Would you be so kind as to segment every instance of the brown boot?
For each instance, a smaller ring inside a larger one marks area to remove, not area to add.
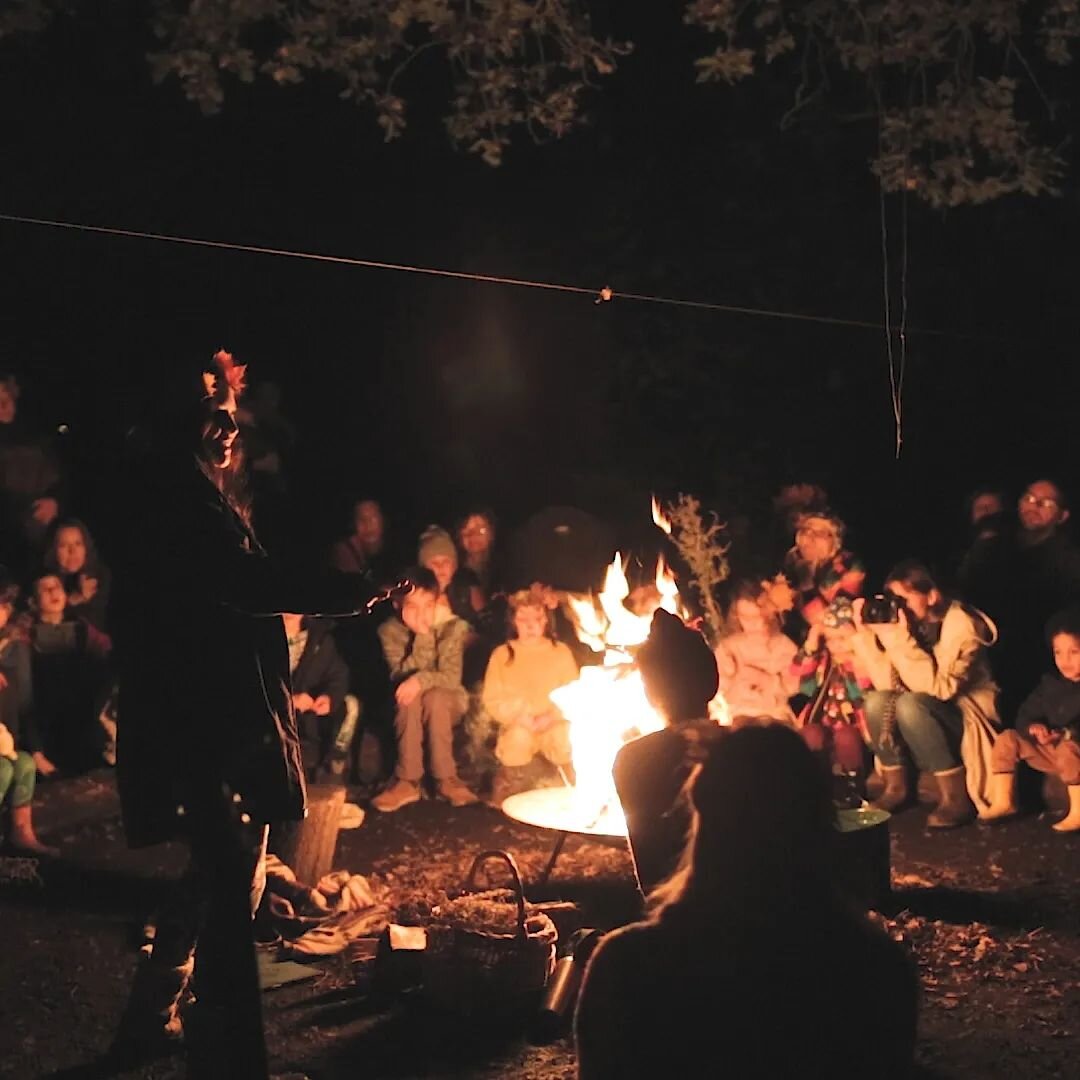
[[[906,806],[910,798],[907,780],[907,773],[904,765],[898,766],[882,766],[881,770],[884,781],[884,788],[881,794],[872,804],[874,808],[887,811],[892,813]]]
[[[1016,800],[1016,772],[992,774],[989,781],[991,802],[989,807],[979,813],[980,820],[989,823],[998,823],[1014,818],[1018,812]]]
[[[955,768],[934,774],[940,790],[940,799],[938,805],[928,818],[927,827],[935,829],[950,829],[970,823],[975,818],[975,810],[967,794],[966,785],[966,770],[962,765]]]
[[[59,853],[58,849],[46,845],[40,842],[33,829],[31,804],[22,805],[11,809],[11,829],[9,839],[10,846],[19,852],[46,857],[57,857]]]

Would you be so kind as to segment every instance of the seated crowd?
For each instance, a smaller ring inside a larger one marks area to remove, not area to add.
[[[1080,553],[1067,537],[1068,499],[1059,484],[1040,478],[1021,493],[1013,526],[1000,491],[981,490],[970,500],[971,545],[946,583],[917,561],[904,561],[885,574],[880,595],[871,593],[862,561],[844,546],[844,527],[814,488],[803,506],[780,503],[795,537],[772,578],[732,581],[723,599],[728,622],[712,650],[717,684],[735,728],[780,724],[796,731],[833,781],[834,802],[861,805],[872,773],[879,776],[878,806],[896,812],[914,801],[916,772],[932,774],[939,798],[926,823],[933,829],[1004,820],[1017,812],[1016,779],[1020,764],[1060,778],[1070,808],[1055,830],[1080,831]],[[575,678],[590,652],[569,636],[563,595],[541,582],[509,580],[491,511],[472,507],[451,532],[433,524],[417,538],[414,558],[396,560],[389,551],[386,515],[376,499],[355,501],[351,530],[328,550],[327,563],[382,590],[392,599],[370,618],[334,623],[285,614],[293,696],[309,779],[343,783],[359,778],[359,732],[372,731],[387,746],[374,809],[393,813],[431,793],[459,807],[485,797],[497,804],[517,790],[572,771],[568,724],[548,694]],[[112,761],[113,713],[108,606],[111,576],[86,525],[71,513],[61,470],[44,445],[18,425],[18,387],[11,378],[0,380],[0,511],[5,567],[0,583],[0,800],[10,806],[9,846],[42,853],[30,819],[35,780]],[[285,490],[283,456],[290,442],[278,417],[261,457],[279,501]],[[673,727],[697,728],[705,713],[683,702],[666,703]],[[641,881],[650,888],[666,876],[664,858],[650,859]],[[472,736],[471,771],[460,760],[463,728]],[[619,790],[637,784],[635,770],[624,761]],[[662,769],[665,739],[658,739],[655,766]]]

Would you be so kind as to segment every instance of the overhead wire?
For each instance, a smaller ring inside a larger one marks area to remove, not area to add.
[[[680,298],[618,290],[606,285],[600,288],[509,276],[463,271],[405,263],[301,251],[292,249],[183,236],[140,230],[0,213],[0,221],[16,224],[46,227],[86,233],[175,244],[185,246],[293,259],[330,264],[414,274],[449,279],[560,292],[592,297],[598,303],[620,300],[755,317],[872,330],[885,330],[889,338],[891,352],[891,330],[887,309],[886,323],[835,316]],[[988,340],[985,335],[975,335],[929,328],[904,327],[905,334],[972,340]]]

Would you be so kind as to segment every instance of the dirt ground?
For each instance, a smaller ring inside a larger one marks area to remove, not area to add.
[[[894,818],[892,844],[894,901],[880,917],[892,934],[915,951],[924,985],[918,1058],[924,1077],[1041,1078],[1080,1076],[1080,836],[1060,837],[1035,816],[993,829],[976,827],[935,835],[922,828],[926,812],[916,809]],[[64,859],[43,871],[43,883],[0,881],[0,920],[4,942],[0,967],[0,1076],[22,1077],[115,1075],[93,1068],[121,1011],[143,920],[182,864],[181,852],[167,848],[135,853],[125,849],[108,772],[43,787],[40,817],[46,837],[60,846]],[[317,962],[318,978],[265,993],[265,1025],[274,1069],[303,1071],[315,1080],[354,1077],[496,1078],[570,1080],[576,1070],[568,1038],[541,1044],[525,1030],[488,1030],[447,1023],[415,1003],[376,1007],[357,992],[343,958]],[[513,851],[528,880],[536,883],[553,845],[552,834],[515,824],[486,806],[455,810],[427,800],[386,817],[371,813],[361,828],[340,834],[336,865],[368,876],[374,888],[394,898],[424,900],[458,884],[475,853],[490,846]],[[636,901],[626,847],[570,838],[542,897],[577,900],[593,925],[610,925],[633,915]],[[155,1080],[184,1075],[181,1061],[174,1058],[119,1075]]]

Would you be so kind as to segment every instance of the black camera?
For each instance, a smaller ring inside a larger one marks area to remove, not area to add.
[[[899,619],[900,600],[894,594],[880,593],[867,598],[864,603],[862,614],[862,623],[867,624],[886,624],[897,623]]]

